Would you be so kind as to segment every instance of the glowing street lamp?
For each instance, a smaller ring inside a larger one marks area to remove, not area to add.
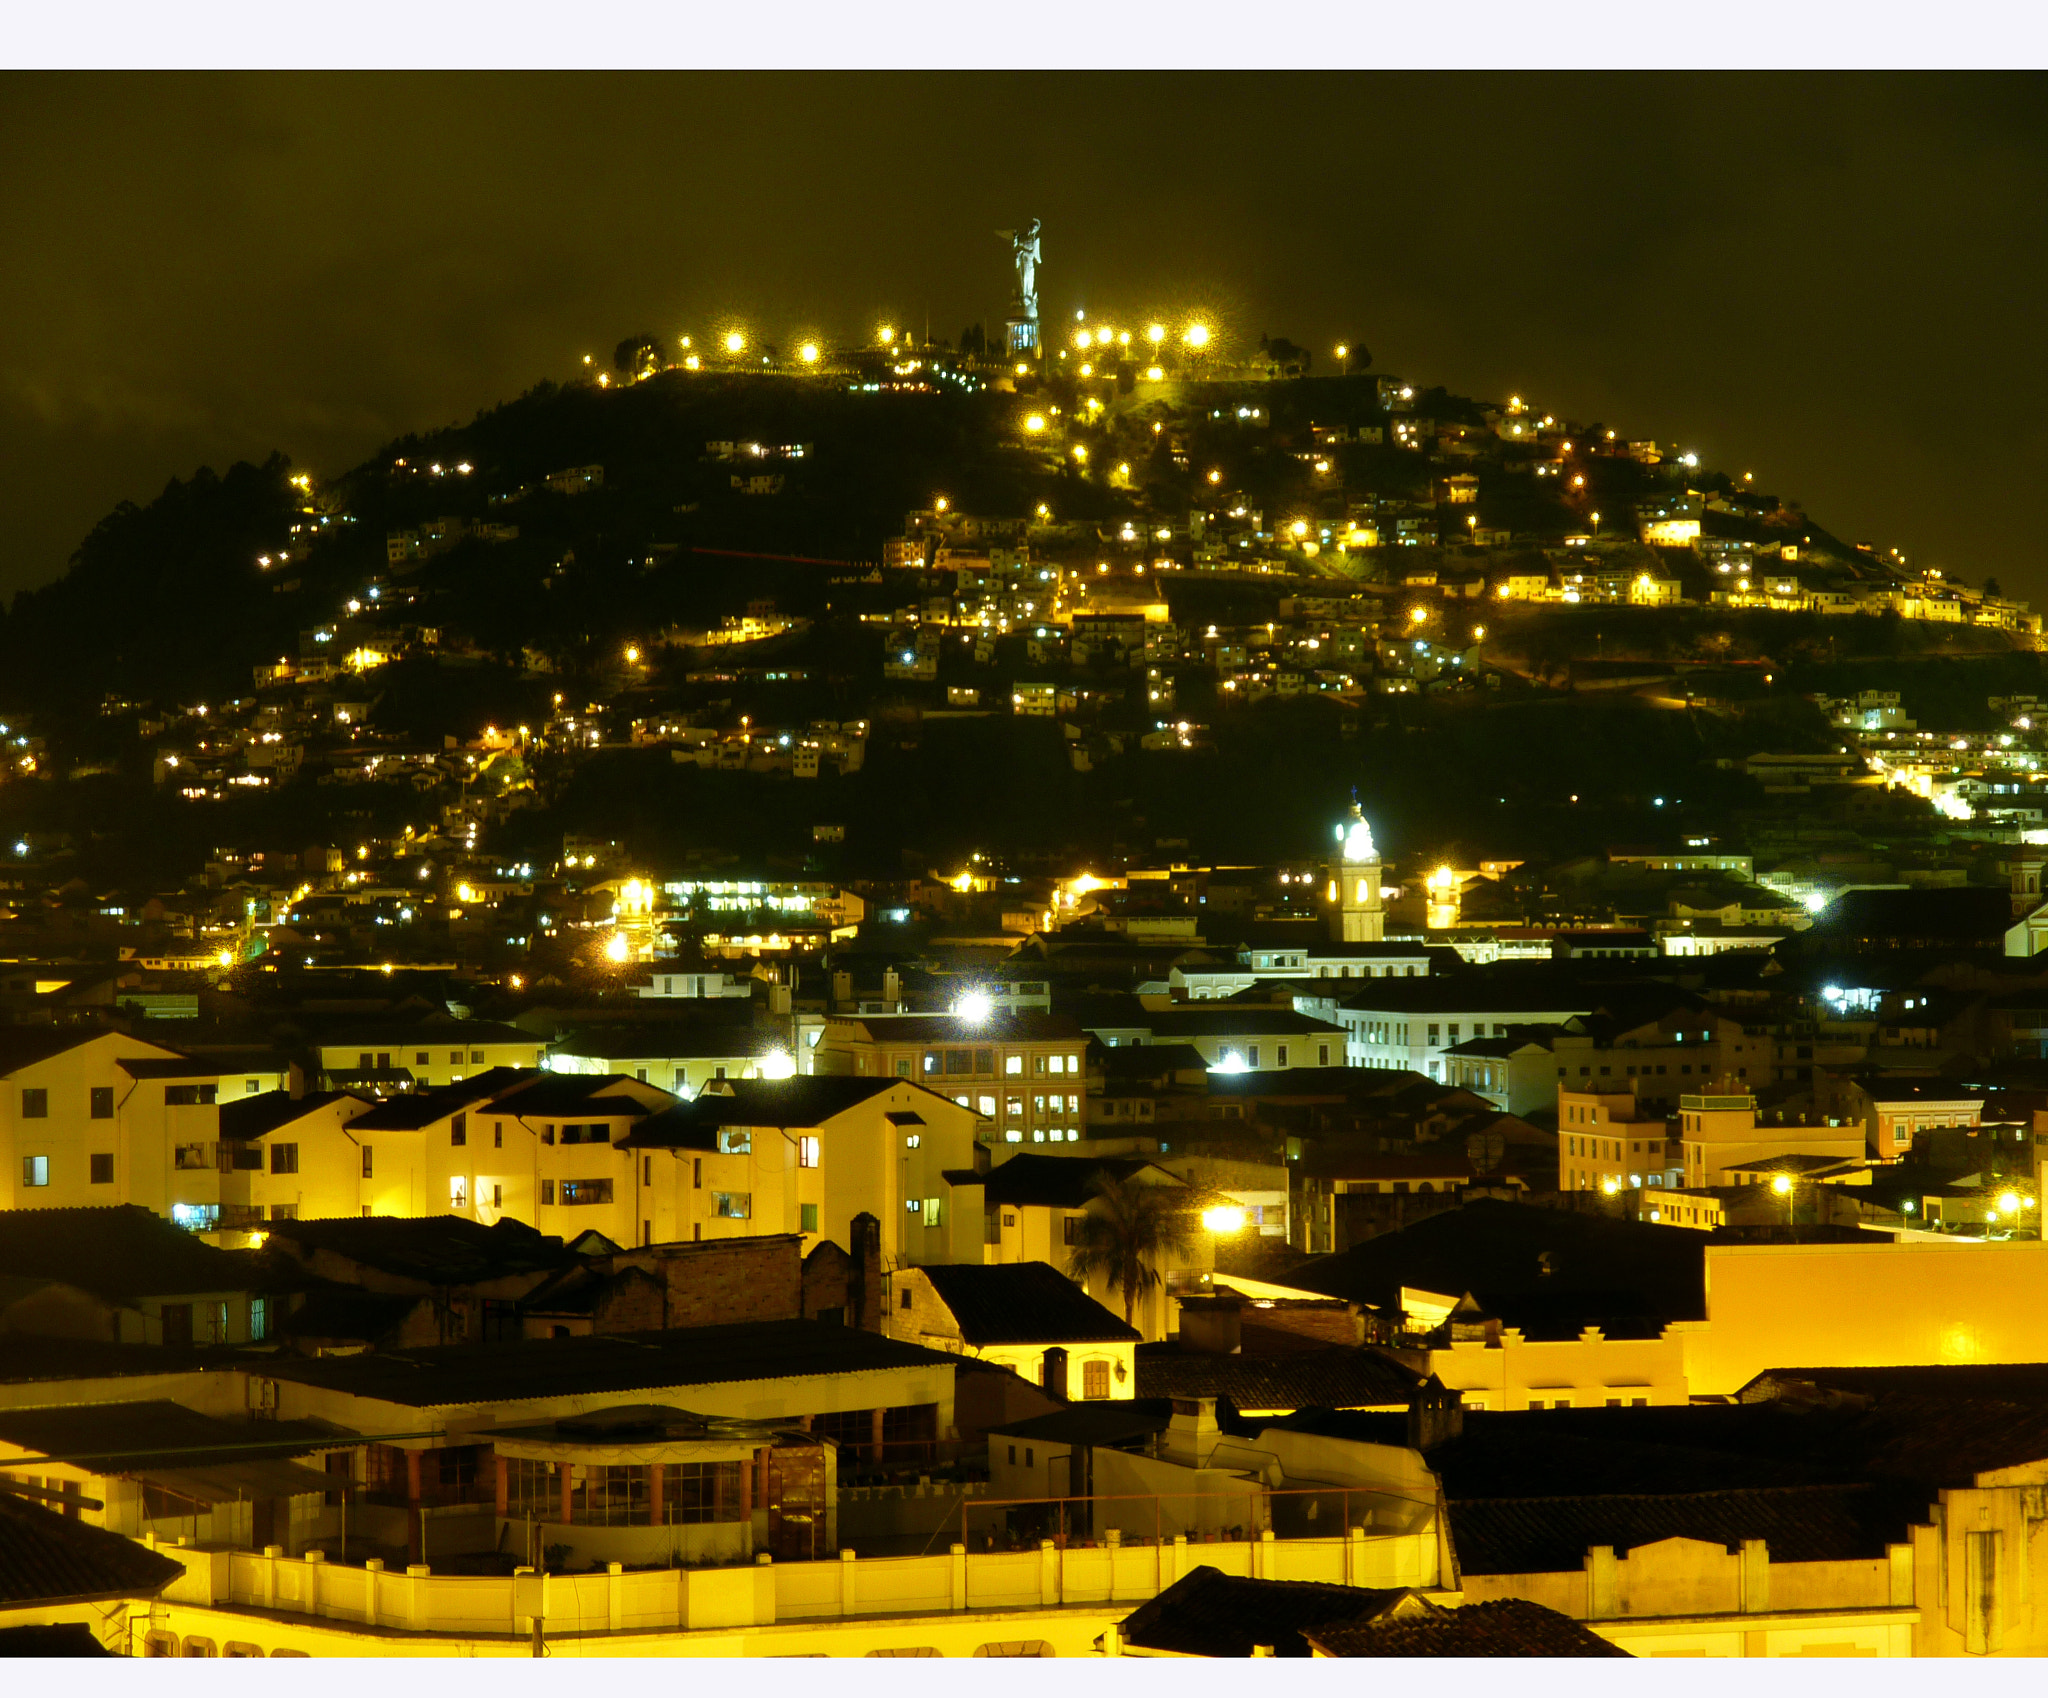
[[[893,345],[897,333],[893,327],[885,325],[878,329],[878,341],[885,347]]]
[[[1152,343],[1154,356],[1156,361],[1159,346],[1163,341],[1166,335],[1166,329],[1162,324],[1153,323],[1148,326],[1145,337]]]
[[[806,365],[815,365],[820,361],[821,351],[818,344],[813,341],[805,341],[798,350],[800,362]]]
[[[761,1078],[775,1080],[791,1078],[796,1074],[796,1063],[786,1050],[777,1049],[760,1058],[757,1064],[757,1073]]]
[[[1242,1231],[1246,1218],[1244,1208],[1229,1204],[1220,1204],[1205,1209],[1201,1216],[1203,1226],[1211,1233],[1219,1235],[1230,1235]]]
[[[604,952],[607,959],[616,964],[623,964],[630,958],[630,942],[623,932],[614,932],[606,942]]]
[[[1787,1214],[1786,1219],[1789,1227],[1793,1222],[1793,1202],[1794,1182],[1790,1175],[1782,1172],[1773,1177],[1772,1190],[1786,1199]]]
[[[1189,348],[1198,351],[1206,348],[1210,341],[1211,333],[1206,325],[1196,322],[1188,327],[1184,335],[1184,341]]]
[[[736,356],[746,349],[746,339],[743,333],[736,329],[727,333],[724,338],[723,345],[727,354]]]
[[[953,1010],[956,1017],[968,1024],[978,1025],[988,1020],[994,1009],[993,999],[987,992],[978,990],[965,993],[956,1000]]]
[[[1025,418],[1023,427],[1027,433],[1035,434],[1042,433],[1047,427],[1047,420],[1043,414],[1033,413]]]

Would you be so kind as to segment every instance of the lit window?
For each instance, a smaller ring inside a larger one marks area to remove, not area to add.
[[[819,1167],[820,1141],[816,1136],[800,1136],[797,1141],[798,1145],[798,1167],[803,1168],[815,1168]]]

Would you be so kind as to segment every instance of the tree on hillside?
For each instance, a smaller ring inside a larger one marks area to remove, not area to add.
[[[1095,1202],[1078,1220],[1068,1264],[1068,1273],[1084,1283],[1099,1274],[1107,1277],[1121,1291],[1127,1323],[1133,1324],[1137,1299],[1161,1283],[1160,1264],[1170,1256],[1187,1253],[1194,1229],[1191,1194],[1182,1188],[1118,1178],[1104,1170],[1090,1183]]]
[[[969,326],[961,333],[958,349],[961,358],[980,358],[986,353],[986,333],[983,325],[978,322]]]
[[[661,341],[649,332],[623,339],[615,350],[613,358],[614,368],[623,376],[640,377],[660,369],[663,363],[663,353]]]

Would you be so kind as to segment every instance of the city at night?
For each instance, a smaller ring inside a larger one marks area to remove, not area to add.
[[[1204,65],[1013,70],[999,18],[935,47],[825,16],[798,69],[705,69],[680,20],[608,5],[580,20],[509,14],[503,63],[424,12],[420,48],[306,35],[172,46],[158,17],[116,70],[82,22],[24,42],[0,81],[0,1655],[33,1658],[1116,1658],[1147,1693],[1201,1690],[1186,1659],[2047,1657],[2048,560],[2044,558],[2048,95],[2038,70],[1903,70],[1963,49],[1873,35],[1865,69],[1821,70],[1826,20],[1790,11],[1775,70],[1700,17],[1584,65],[1507,7],[1476,58],[1409,19],[1375,70],[1366,22],[1341,22],[1330,68],[1230,70],[1224,30],[1264,36],[1284,18],[1202,13]],[[1107,13],[1081,64],[1156,60],[1153,22]]]

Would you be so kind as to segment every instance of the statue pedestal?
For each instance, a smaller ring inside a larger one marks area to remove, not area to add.
[[[1036,357],[1040,351],[1038,320],[1013,317],[1006,321],[1005,348],[1010,355]]]

